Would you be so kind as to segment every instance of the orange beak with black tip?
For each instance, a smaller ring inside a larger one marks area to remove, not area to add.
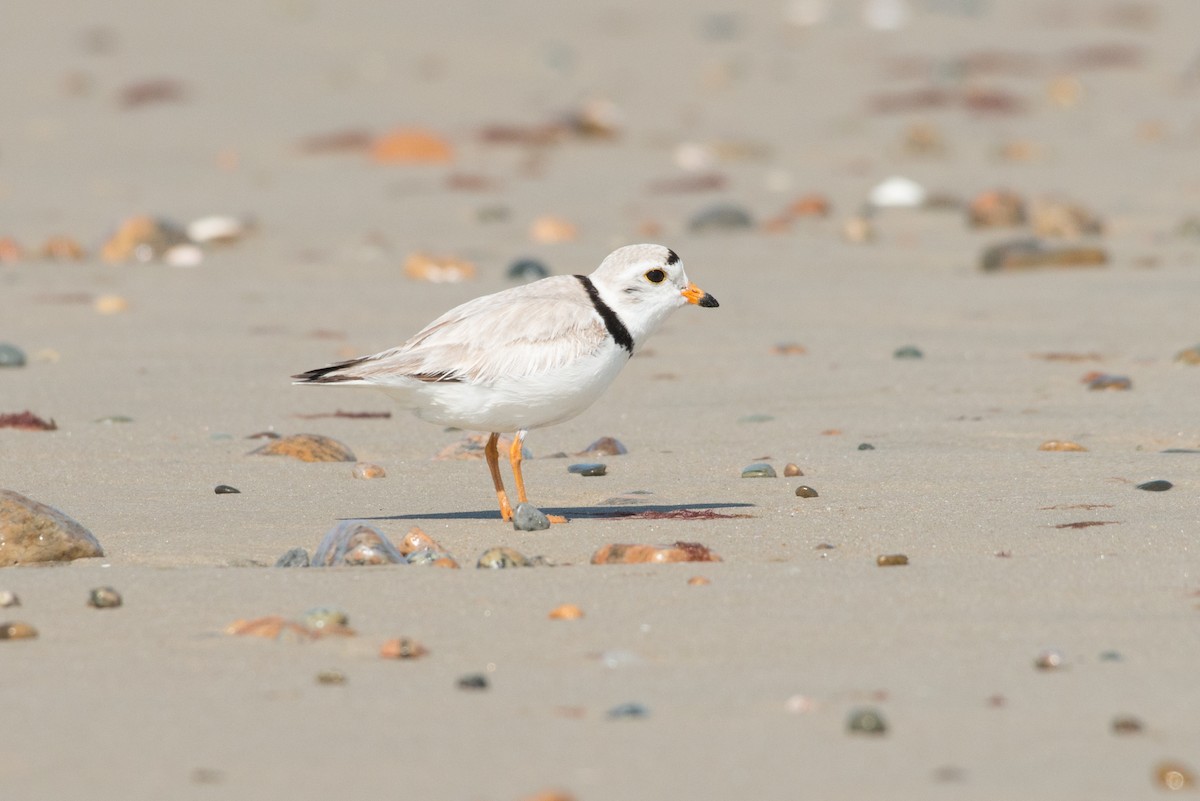
[[[697,305],[704,307],[714,308],[720,305],[713,296],[705,292],[693,283],[689,282],[688,286],[681,293],[688,303]]]

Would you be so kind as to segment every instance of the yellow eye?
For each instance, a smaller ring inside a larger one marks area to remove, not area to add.
[[[658,284],[664,281],[666,277],[665,271],[658,269],[653,269],[645,273],[645,278],[652,283]]]

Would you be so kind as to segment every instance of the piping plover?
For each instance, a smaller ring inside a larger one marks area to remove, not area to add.
[[[295,375],[296,383],[376,387],[383,390],[423,420],[442,425],[491,433],[484,450],[504,521],[512,520],[512,511],[499,470],[497,445],[500,433],[515,433],[509,454],[519,502],[528,501],[521,469],[523,439],[528,431],[568,420],[588,408],[607,388],[630,357],[675,309],[686,304],[717,308],[716,300],[687,279],[682,261],[675,252],[661,245],[643,244],[623,247],[610,254],[591,275],[554,276],[471,300],[443,314],[401,346]]]

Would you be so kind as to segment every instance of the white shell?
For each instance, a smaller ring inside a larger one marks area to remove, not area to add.
[[[927,191],[922,185],[910,179],[898,176],[894,176],[883,181],[872,189],[869,196],[869,201],[872,206],[879,208],[911,208],[918,207],[924,204],[927,198]]]
[[[235,240],[244,235],[246,227],[242,220],[226,215],[209,215],[192,220],[187,226],[186,232],[189,239],[196,243],[223,242]]]
[[[163,255],[163,261],[167,264],[174,267],[194,267],[199,265],[203,262],[204,254],[201,248],[193,244],[180,244],[169,248]]]

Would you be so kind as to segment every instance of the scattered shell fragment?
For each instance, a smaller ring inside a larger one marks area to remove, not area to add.
[[[412,660],[428,655],[429,651],[423,644],[409,637],[401,637],[388,640],[381,646],[379,654],[381,658],[389,659]]]
[[[551,244],[575,241],[579,235],[577,226],[564,218],[552,215],[544,215],[535,219],[531,225],[529,235],[531,241],[541,244]]]
[[[688,579],[687,585],[692,586],[705,586],[711,584],[711,580],[703,576],[694,576]]]
[[[1063,667],[1065,662],[1064,655],[1059,651],[1055,649],[1047,649],[1038,653],[1034,662],[1035,667],[1040,670],[1056,670]]]
[[[21,622],[6,622],[0,624],[0,640],[34,639],[38,636],[37,629],[28,624]]]
[[[474,279],[476,275],[475,265],[468,261],[445,255],[437,255],[418,251],[407,256],[404,266],[405,275],[411,279],[436,283],[456,283]]]
[[[320,671],[316,676],[317,684],[337,686],[346,684],[348,680],[347,676],[343,671],[334,669]]]
[[[0,368],[21,367],[25,366],[27,361],[25,353],[19,348],[8,343],[0,343]]]
[[[546,514],[529,502],[521,502],[512,510],[512,523],[515,530],[522,531],[536,531],[548,529],[552,523]]]
[[[773,478],[777,477],[776,472],[772,466],[766,463],[754,463],[742,469],[741,474],[741,478],[753,478],[760,477]]]
[[[1193,365],[1200,365],[1200,345],[1196,345],[1178,352],[1175,357],[1175,361],[1182,364]],[[2,361],[0,361],[0,366],[3,366]]]
[[[95,311],[100,314],[107,315],[112,315],[122,313],[128,310],[130,305],[127,299],[119,295],[111,294],[106,294],[96,297],[92,304]]]
[[[803,476],[804,474],[800,467],[794,463],[788,463],[784,466],[783,473],[784,477],[794,477]]]
[[[813,498],[818,497],[818,492],[813,488],[807,485],[799,485],[795,491],[795,496],[803,498]]]
[[[386,477],[386,471],[380,466],[375,464],[363,462],[357,462],[352,469],[352,476],[357,479],[374,479]]]
[[[986,248],[981,258],[981,269],[986,272],[995,272],[1052,267],[1099,267],[1108,263],[1108,253],[1103,248],[1088,246],[1049,246],[1035,239],[1021,239],[999,243]]]
[[[0,264],[15,264],[23,261],[25,257],[25,253],[22,247],[17,241],[10,237],[0,237]]]
[[[602,476],[606,475],[607,467],[604,463],[580,463],[568,465],[568,472],[574,474],[578,474],[582,476]]]
[[[923,353],[919,348],[910,345],[897,348],[893,353],[893,358],[898,359],[923,359]]]
[[[58,429],[56,422],[52,419],[48,421],[27,410],[19,413],[0,413],[0,429],[5,428],[32,431],[53,431]]]
[[[57,261],[79,261],[85,258],[85,252],[82,246],[75,240],[66,236],[56,235],[48,238],[41,248],[39,254],[42,258]]]
[[[437,461],[456,460],[484,460],[486,443],[489,436],[481,434],[473,434],[448,445],[432,458]],[[498,448],[501,453],[508,453],[511,449],[512,439],[507,437],[500,437],[498,441]],[[522,455],[524,459],[533,459],[532,451],[522,445]]]
[[[323,538],[312,558],[312,566],[346,566],[406,564],[407,560],[378,528],[362,521],[346,520],[331,529]]]
[[[718,562],[722,559],[702,544],[678,541],[671,545],[623,544],[612,543],[604,546],[593,554],[590,564],[627,564],[693,562]]]
[[[214,490],[215,494],[240,494],[240,490],[230,485],[222,484],[216,486]]]
[[[846,725],[848,733],[861,735],[880,736],[886,734],[888,727],[885,719],[878,710],[871,708],[853,709],[848,716]]]
[[[737,422],[742,424],[753,423],[760,423],[773,421],[775,419],[772,415],[761,413],[755,413],[739,417]]]
[[[1174,486],[1170,481],[1162,480],[1153,480],[1136,485],[1136,489],[1153,492],[1160,492],[1169,490]]]
[[[594,457],[623,455],[628,453],[628,449],[624,446],[622,442],[611,436],[604,436],[592,442],[582,451],[575,454],[577,456],[587,456]]]
[[[112,236],[101,248],[101,257],[105,262],[113,264],[132,261],[149,262],[159,258],[170,248],[188,241],[187,234],[174,223],[149,216],[143,215],[129,218],[120,223]]]
[[[457,688],[465,690],[472,690],[479,691],[488,689],[489,682],[485,674],[468,674],[460,677],[457,681]]]
[[[0,489],[0,567],[37,562],[67,561],[82,558],[103,556],[104,552],[94,536],[79,523],[60,511],[12,491]]]
[[[91,607],[99,609],[120,607],[123,603],[122,595],[112,587],[106,586],[93,589],[90,591],[87,603]]]
[[[398,547],[399,552],[406,556],[414,552],[422,550],[443,550],[440,544],[419,527],[413,525],[401,541]]]
[[[19,597],[15,592],[9,590],[0,591],[0,608],[20,606],[21,604]]]
[[[842,224],[841,230],[842,238],[849,243],[858,244],[864,244],[875,240],[875,229],[869,219],[863,216],[853,216],[845,220]]]
[[[198,245],[188,243],[172,246],[162,254],[162,261],[169,266],[182,268],[199,266],[204,261],[204,252]]]
[[[1098,374],[1089,374],[1086,378],[1087,386],[1089,390],[1093,390],[1102,391],[1106,390],[1113,391],[1123,391],[1132,389],[1132,382],[1130,378],[1123,376],[1100,373]]]
[[[237,636],[252,636],[266,639],[283,640],[298,642],[311,640],[317,637],[317,633],[296,622],[285,619],[281,616],[275,615],[248,620],[240,619],[233,622],[224,630],[226,634]]]
[[[894,566],[904,566],[909,564],[909,560],[906,554],[888,554],[884,555],[879,555],[876,560],[876,564],[881,567]]]
[[[1191,770],[1179,762],[1164,761],[1155,766],[1155,782],[1162,788],[1171,791],[1187,790],[1193,788],[1196,784],[1196,780]]]
[[[1024,200],[1017,193],[1002,189],[997,189],[984,192],[972,199],[968,207],[968,220],[971,226],[977,228],[1017,227],[1026,223],[1026,213]]]
[[[395,130],[376,139],[371,143],[370,154],[373,161],[380,163],[409,164],[436,163],[448,163],[454,160],[454,151],[451,145],[443,138],[429,131],[418,129],[403,128]]]
[[[550,611],[548,618],[556,620],[574,620],[584,617],[584,612],[579,606],[572,604],[563,604]]]
[[[788,342],[777,343],[771,347],[770,352],[774,355],[803,355],[807,353],[807,349],[802,345],[798,343]]]
[[[1040,198],[1033,201],[1030,211],[1030,220],[1035,233],[1043,237],[1077,239],[1084,236],[1097,236],[1103,233],[1103,222],[1099,217],[1084,207],[1064,200],[1052,198]]]
[[[753,219],[749,213],[741,207],[725,202],[721,202],[705,208],[694,215],[688,222],[688,230],[694,233],[706,233],[750,229],[754,224]]]
[[[336,440],[322,435],[310,434],[297,434],[272,440],[249,453],[253,455],[286,456],[306,462],[355,462],[356,458],[347,446]]]
[[[499,569],[532,566],[529,559],[514,549],[502,546],[490,549],[481,555],[477,562],[476,568]]]
[[[1070,441],[1048,440],[1039,445],[1038,450],[1043,451],[1076,452],[1086,452],[1088,449],[1080,444]]]

